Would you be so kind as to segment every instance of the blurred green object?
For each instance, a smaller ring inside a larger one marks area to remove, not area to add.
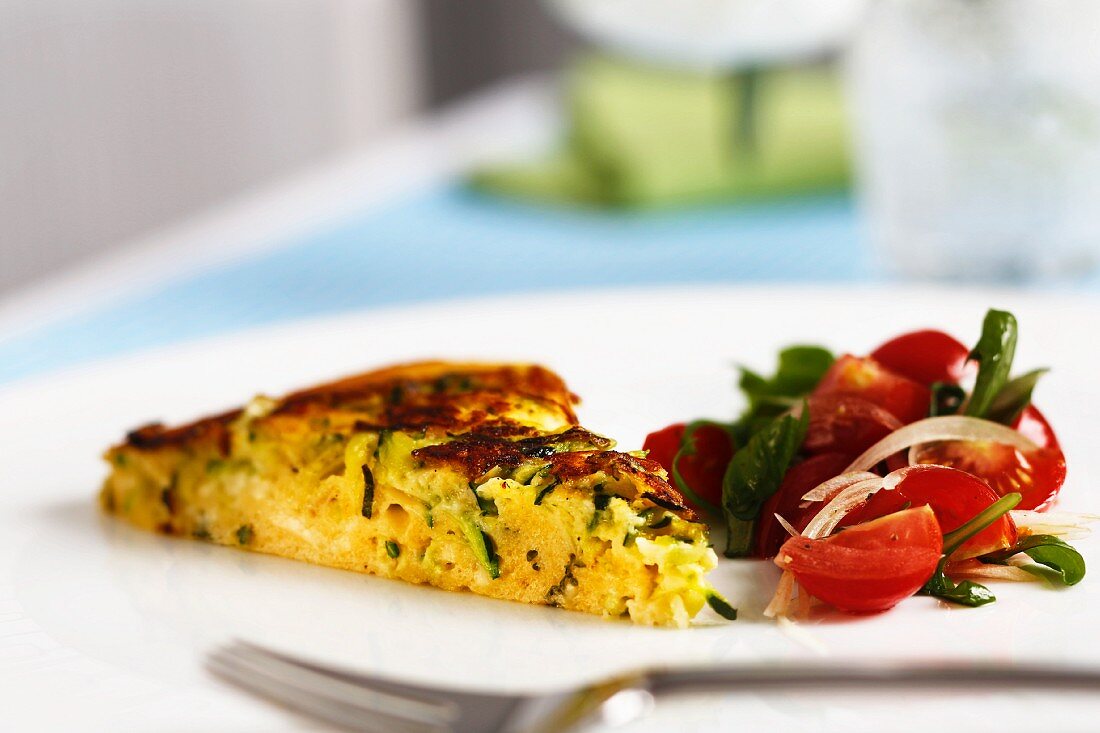
[[[567,87],[568,136],[562,149],[538,161],[487,168],[474,174],[471,182],[482,190],[506,196],[557,202],[612,206],[647,207],[847,189],[850,177],[847,124],[839,80],[831,67],[817,66],[743,70],[732,74],[708,74],[669,70],[599,55],[584,56],[569,72]]]

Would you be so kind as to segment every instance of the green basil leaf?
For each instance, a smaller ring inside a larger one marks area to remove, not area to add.
[[[774,376],[766,378],[746,368],[742,368],[739,385],[748,402],[748,407],[734,426],[734,433],[740,445],[746,443],[751,436],[774,419],[794,406],[814,389],[835,360],[831,352],[821,347],[800,345],[788,347],[779,353],[777,370]]]
[[[1050,535],[1033,535],[1020,540],[1014,547],[981,558],[984,563],[1007,564],[1008,559],[1020,553],[1026,554],[1034,561],[1053,570],[1061,582],[1069,587],[1081,581],[1085,574],[1085,565],[1083,557],[1077,550],[1056,536]]]
[[[1038,381],[1049,369],[1044,368],[1034,370],[1014,378],[1004,385],[995,397],[990,405],[987,415],[988,419],[1006,425],[1011,425],[1025,408],[1030,404],[1033,391]]]
[[[775,420],[757,434],[740,450],[736,452],[725,474],[723,484],[723,503],[726,510],[738,518],[745,520],[755,519],[758,515],[762,504],[774,494],[782,480],[790,463],[802,442],[809,422],[808,410],[803,410],[801,416],[785,415]]]
[[[731,558],[748,557],[751,553],[754,540],[757,519],[743,521],[726,512],[727,532],[727,545],[724,555]]]
[[[1011,313],[990,309],[985,317],[981,336],[977,344],[970,353],[969,358],[980,363],[974,389],[964,414],[975,417],[984,417],[988,414],[991,404],[1008,380],[1016,346],[1018,331],[1016,319]]]
[[[919,593],[923,595],[927,595],[960,605],[971,607],[978,607],[995,601],[996,597],[986,586],[967,580],[962,581],[956,585],[939,568],[933,576]]]
[[[809,421],[809,409],[803,409],[799,417],[788,414],[774,420],[758,432],[733,456],[723,480],[723,508],[729,530],[726,556],[737,557],[747,554],[751,545],[754,526],[762,506],[778,489],[792,460],[803,442]]]
[[[772,386],[791,396],[798,396],[812,391],[835,360],[833,354],[828,350],[819,346],[790,346],[779,352],[777,373],[771,381]]]

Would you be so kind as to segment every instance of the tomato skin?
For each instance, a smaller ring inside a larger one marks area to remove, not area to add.
[[[927,386],[937,382],[957,384],[974,368],[974,364],[968,361],[969,349],[955,338],[939,330],[919,330],[901,335],[881,345],[871,353],[871,358],[894,373]]]
[[[856,525],[897,511],[907,504],[914,507],[927,506],[932,508],[943,532],[951,532],[997,501],[999,497],[984,480],[956,469],[933,465],[920,465],[904,469],[903,477],[893,490],[883,490],[875,494],[862,506],[846,516],[842,525]],[[962,545],[951,557],[956,560],[979,556],[1014,546],[1018,538],[1017,528],[1010,516],[1006,514]]]
[[[673,459],[679,450],[686,427],[686,423],[676,423],[647,435],[643,445],[643,450],[648,451],[648,458],[657,462],[668,472],[671,481]]]
[[[820,484],[840,474],[850,462],[850,456],[840,453],[824,453],[807,458],[789,469],[776,493],[766,501],[762,508],[757,525],[753,551],[753,557],[766,558],[774,557],[782,545],[790,536],[774,516],[778,514],[801,531],[820,510],[823,505],[816,502],[805,508],[800,507],[803,495]]]
[[[871,358],[862,358],[847,354],[838,358],[825,374],[813,392],[813,396],[846,396],[864,399],[884,409],[906,425],[928,416],[931,395],[929,388],[906,377],[893,373]]]
[[[682,479],[700,498],[716,507],[722,506],[722,485],[726,469],[733,455],[734,447],[730,434],[722,428],[714,425],[699,425],[691,434],[689,439],[693,444],[691,453],[686,452],[679,461],[678,466]]]
[[[1066,473],[1065,458],[1053,430],[1040,412],[1032,406],[1028,406],[1011,426],[1038,444],[1038,449],[1025,453],[1001,444],[952,441],[939,442],[920,447],[916,455],[917,462],[955,467],[984,479],[998,496],[1016,492],[1023,494],[1017,509],[1043,510],[1053,502],[1065,481]]]
[[[843,453],[852,459],[903,425],[892,413],[865,399],[841,395],[820,396],[811,396],[807,401],[810,417],[807,433],[802,446],[803,451],[810,454],[829,453]]]
[[[928,506],[901,511],[817,540],[793,536],[782,546],[775,561],[778,566],[793,573],[796,579],[811,595],[843,611],[855,613],[869,613],[887,610],[918,591],[934,573],[942,554],[942,534],[933,511]]]
[[[1033,405],[1028,404],[1014,422],[1012,427],[1042,448],[1055,448],[1060,450],[1060,446],[1055,433],[1043,414]]]
[[[649,457],[662,465],[670,475],[669,482],[677,488],[673,474],[673,463],[680,448],[686,448],[677,465],[682,479],[701,500],[717,507],[721,505],[722,495],[722,483],[726,468],[732,457],[734,448],[731,437],[725,429],[716,425],[705,424],[697,425],[689,435],[692,446],[686,446],[687,424],[674,424],[648,435],[642,449],[650,451]],[[696,504],[689,495],[684,497],[690,503]],[[696,506],[702,510],[707,510],[706,506]]]

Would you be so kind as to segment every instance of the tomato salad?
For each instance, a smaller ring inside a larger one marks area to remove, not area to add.
[[[818,346],[793,346],[780,352],[777,372],[769,378],[743,368],[739,382],[749,405],[737,422],[703,421],[672,425],[648,435],[644,448],[668,471],[671,480],[699,510],[724,517],[728,530],[726,556],[772,558],[783,572],[767,615],[784,617],[819,602],[853,614],[884,611],[916,593],[962,605],[979,607],[996,599],[979,579],[1046,580],[1066,585],[1075,585],[1085,574],[1082,556],[1063,540],[1076,527],[1077,519],[1040,514],[1053,504],[1066,477],[1066,460],[1051,425],[1030,400],[1043,369],[1011,377],[1018,323],[1010,313],[990,309],[973,349],[941,331],[925,330],[899,335],[865,356],[835,355]]]

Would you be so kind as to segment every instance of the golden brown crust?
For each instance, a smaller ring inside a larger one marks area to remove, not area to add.
[[[450,392],[475,385],[481,388],[505,392],[545,396],[566,405],[576,404],[577,398],[569,392],[560,377],[546,368],[536,365],[505,365],[435,361],[426,361],[393,366],[356,375],[290,394],[283,401],[286,406],[302,401],[342,401],[374,394],[388,394],[395,388],[401,388],[407,394]]]
[[[561,480],[571,480],[601,472],[616,478],[631,478],[646,489],[642,496],[687,518],[695,518],[679,493],[660,477],[658,463],[611,450],[612,442],[577,425],[573,405],[578,401],[557,375],[540,366],[468,364],[424,362],[384,368],[293,393],[275,402],[269,412],[255,420],[254,426],[316,425],[338,421],[354,431],[432,431],[445,442],[417,449],[413,455],[431,465],[446,466],[474,480],[497,467],[508,471],[532,460],[545,459],[552,473]],[[231,452],[231,425],[243,414],[240,408],[171,429],[157,422],[134,430],[126,437],[125,447],[141,451],[208,447],[227,457]],[[566,429],[548,433],[507,414],[521,403],[559,416]]]
[[[581,451],[556,454],[551,458],[552,472],[562,480],[568,480],[600,471],[615,478],[630,477],[648,489],[641,495],[655,504],[676,512],[686,519],[696,520],[696,514],[685,502],[683,496],[665,480],[661,479],[657,473],[662,467],[655,461],[615,451]]]
[[[179,447],[211,442],[217,445],[224,456],[229,452],[229,424],[240,415],[240,410],[233,410],[170,429],[161,423],[150,423],[135,429],[127,434],[124,445],[140,450],[156,450],[168,447]]]
[[[546,459],[551,475],[562,481],[569,481],[600,473],[616,478],[631,478],[640,486],[647,487],[642,496],[655,504],[677,512],[685,518],[695,520],[696,514],[686,504],[681,494],[659,476],[660,464],[654,461],[611,450],[612,441],[580,427],[575,427],[561,433],[509,440],[481,433],[465,435],[460,439],[416,449],[412,455],[430,465],[445,465],[460,472],[469,480],[478,479],[494,468],[513,469],[533,459]]]
[[[460,439],[416,449],[412,454],[430,465],[446,465],[456,469],[470,479],[478,478],[493,468],[513,469],[533,459],[549,459],[552,466],[560,451],[594,450],[606,452],[614,444],[610,440],[579,427],[574,427],[560,433],[527,437],[514,440],[484,431],[463,435]]]
[[[565,421],[575,424],[577,419],[572,406],[578,401],[556,374],[538,365],[459,364],[447,362],[420,362],[386,368],[349,377],[290,394],[280,400],[272,414],[320,417],[335,411],[363,415],[355,424],[364,429],[422,429],[430,426],[453,432],[464,432],[481,428],[498,435],[530,435],[530,429],[492,413],[504,412],[511,403],[508,397],[521,397],[548,405],[560,411]],[[170,429],[159,423],[152,423],[131,431],[124,444],[141,451],[213,441],[228,451],[229,425],[242,414],[238,409]]]
[[[475,431],[505,437],[533,436],[538,430],[505,415],[514,405],[517,397],[529,402],[538,404],[548,412],[558,413],[564,422],[575,424],[576,420],[570,407],[552,399],[537,395],[477,388],[462,392],[416,393],[402,396],[396,399],[389,399],[376,410],[371,418],[355,420],[355,430],[422,430],[428,428],[436,428],[453,435]],[[282,409],[275,414],[287,414]]]

